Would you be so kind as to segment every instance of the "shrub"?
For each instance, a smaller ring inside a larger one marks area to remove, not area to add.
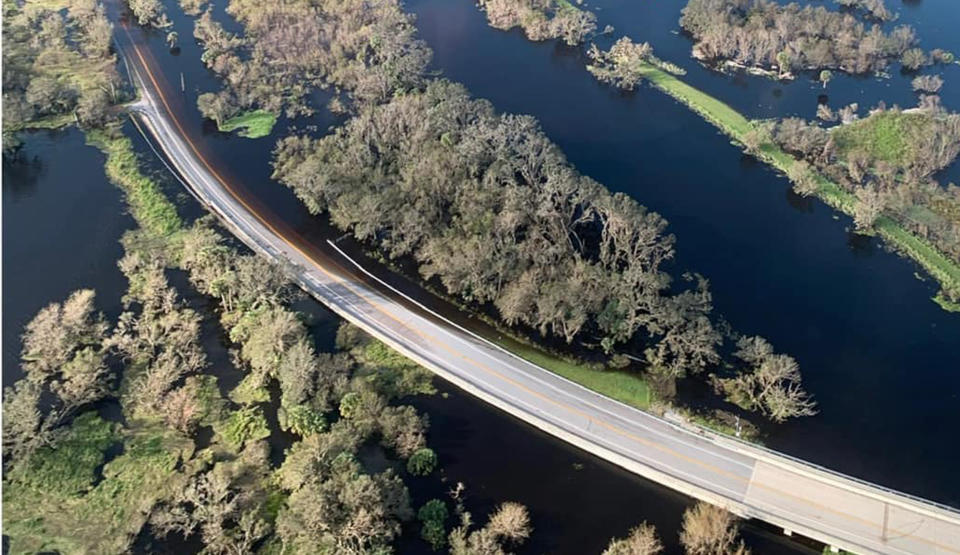
[[[438,499],[432,499],[423,505],[418,512],[418,518],[423,524],[421,530],[421,536],[425,541],[429,543],[434,550],[438,550],[443,547],[446,542],[446,537],[445,522],[449,514],[444,502]]]
[[[234,412],[220,425],[215,427],[220,434],[231,444],[239,448],[248,442],[266,438],[270,433],[265,417],[259,407],[242,408]]]
[[[431,473],[437,465],[437,457],[434,451],[429,448],[422,448],[414,452],[408,460],[407,465],[408,472],[417,476],[425,476]]]
[[[342,418],[349,419],[356,415],[362,403],[362,399],[359,393],[355,392],[349,392],[340,399],[339,411]]]
[[[927,65],[929,63],[929,59],[922,49],[918,48],[912,48],[905,50],[901,57],[901,62],[904,67],[909,70],[916,70],[923,66]]]
[[[322,413],[310,407],[303,405],[299,405],[280,410],[280,423],[282,428],[300,436],[304,437],[325,431],[327,427],[326,421]]]

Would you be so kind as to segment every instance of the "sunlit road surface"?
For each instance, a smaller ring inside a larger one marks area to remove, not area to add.
[[[171,94],[153,72],[152,58],[131,40],[123,43],[124,54],[142,98],[131,107],[177,177],[244,242],[260,254],[282,265],[302,288],[350,322],[459,387],[522,420],[602,458],[687,495],[720,505],[744,517],[756,518],[801,535],[856,553],[927,554],[960,554],[960,511],[875,486],[699,428],[671,423],[595,393],[513,355],[375,282],[349,259],[333,260],[281,225],[271,222],[210,164],[182,126],[166,95]],[[509,466],[509,453],[502,463]]]

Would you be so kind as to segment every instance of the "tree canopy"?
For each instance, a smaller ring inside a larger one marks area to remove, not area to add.
[[[901,24],[887,33],[877,24],[868,25],[849,12],[832,11],[823,6],[778,3],[772,0],[689,0],[682,12],[680,24],[695,40],[694,52],[697,57],[712,60],[729,60],[746,66],[767,68],[777,65],[782,76],[792,68],[803,70],[834,69],[856,74],[881,71],[905,55],[914,67],[931,62],[922,50],[914,49],[917,41],[913,28]],[[858,0],[842,0],[842,4],[866,6],[874,18],[887,19],[888,13],[881,2]]]

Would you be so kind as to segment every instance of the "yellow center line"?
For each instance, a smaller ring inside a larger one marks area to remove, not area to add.
[[[683,454],[655,441],[639,436],[603,420],[594,417],[573,406],[534,390],[494,369],[486,364],[475,360],[453,349],[435,337],[419,330],[412,329],[381,306],[379,302],[367,298],[348,280],[331,272],[318,262],[315,256],[291,240],[268,220],[261,216],[210,164],[192,141],[168,103],[165,95],[138,46],[130,34],[127,25],[122,25],[142,65],[172,121],[196,157],[234,199],[238,202],[259,222],[279,239],[306,259],[318,270],[335,282],[341,284],[360,298],[365,300],[380,314],[387,317],[418,336],[439,346],[450,353],[536,397],[584,418],[592,423],[603,427],[616,434],[694,465],[699,466],[721,476],[769,491],[850,520],[859,522],[878,529],[883,528],[880,523],[851,514],[763,483],[759,483],[706,462]],[[895,532],[953,553],[960,553],[959,549],[888,526],[888,532]]]

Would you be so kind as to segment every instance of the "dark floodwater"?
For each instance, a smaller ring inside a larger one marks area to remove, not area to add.
[[[956,472],[960,443],[946,439],[960,420],[960,315],[945,313],[929,300],[936,290],[935,283],[919,280],[913,263],[886,252],[876,241],[850,234],[851,222],[820,203],[793,196],[787,180],[745,156],[710,125],[662,93],[646,87],[628,95],[599,84],[584,70],[582,52],[552,43],[530,43],[519,31],[501,32],[488,27],[472,3],[443,0],[412,0],[408,5],[418,16],[419,32],[434,50],[434,66],[504,111],[532,113],[580,170],[617,191],[624,191],[666,217],[678,239],[677,268],[700,271],[711,280],[716,308],[738,331],[763,335],[799,360],[807,387],[820,403],[820,415],[774,428],[766,441],[770,446],[850,474],[941,501],[960,506],[960,476]],[[610,0],[596,3],[601,26],[610,23],[637,40],[649,40],[661,57],[686,67],[689,81],[755,117],[779,113],[812,114],[822,87],[803,77],[790,84],[777,84],[763,78],[721,75],[702,68],[689,58],[690,41],[676,33],[681,0],[643,2]],[[903,7],[901,20],[915,24],[924,45],[960,51],[960,37],[945,30],[960,28],[960,7],[951,0],[927,1]],[[838,78],[826,90],[833,98],[873,105],[875,99],[908,105],[909,78],[895,68],[889,80]],[[946,67],[945,104],[960,109],[960,67]]]
[[[131,218],[124,214],[124,206],[119,190],[107,181],[103,167],[104,157],[97,149],[85,145],[82,133],[73,129],[62,132],[38,132],[27,134],[19,157],[13,161],[4,157],[2,189],[3,307],[3,386],[10,385],[22,375],[19,365],[22,329],[40,309],[52,302],[65,300],[70,293],[80,288],[92,288],[98,292],[96,305],[113,319],[120,313],[120,298],[126,288],[126,281],[116,265],[123,251],[118,241],[124,231],[135,226]]]
[[[717,308],[739,331],[764,335],[800,361],[808,388],[820,403],[821,415],[773,429],[766,443],[783,451],[925,497],[960,505],[960,477],[955,472],[960,448],[951,433],[959,421],[960,316],[944,313],[929,300],[936,286],[917,279],[913,264],[885,252],[875,241],[849,234],[850,222],[821,204],[792,196],[786,180],[746,157],[708,125],[664,95],[648,88],[627,95],[598,84],[584,71],[581,51],[548,43],[532,44],[517,33],[492,30],[470,0],[415,0],[407,3],[418,16],[418,28],[435,53],[435,68],[506,111],[534,114],[579,170],[633,197],[667,217],[678,240],[678,269],[699,271],[711,279]],[[449,395],[412,401],[432,416],[431,443],[437,448],[450,483],[466,482],[468,507],[481,519],[500,500],[517,500],[530,506],[536,531],[525,552],[584,553],[599,551],[609,538],[646,519],[654,524],[672,547],[685,499],[574,449],[447,387]],[[78,287],[97,287],[100,307],[116,313],[125,284],[114,263],[120,254],[119,235],[133,223],[123,214],[118,191],[103,179],[102,158],[73,131],[54,136],[30,135],[26,150],[41,158],[43,171],[4,166],[4,382],[15,375],[18,330],[38,308]],[[322,110],[315,117],[290,122],[282,118],[271,136],[253,141],[219,133],[195,111],[196,95],[219,87],[216,78],[202,67],[190,22],[173,2],[166,3],[182,42],[176,56],[163,45],[163,34],[151,32],[146,40],[163,71],[190,133],[203,139],[205,154],[297,231],[322,239],[334,232],[307,213],[289,191],[269,179],[269,151],[294,126],[323,131],[338,121]],[[638,40],[649,40],[660,56],[687,68],[689,81],[754,117],[788,113],[811,117],[822,88],[807,77],[785,85],[751,77],[717,75],[689,60],[689,40],[676,33],[681,0],[635,1],[595,1],[602,26],[609,23]],[[959,10],[951,0],[898,3],[902,22],[915,24],[926,48],[940,46],[960,53]],[[895,67],[890,79],[836,77],[826,91],[835,106],[856,100],[866,107],[881,99],[906,106],[914,101],[908,81]],[[751,526],[747,533],[756,553],[790,551],[777,536]],[[944,103],[960,110],[960,67],[941,70],[946,79]],[[318,308],[312,322],[329,335],[335,320]],[[414,493],[418,502],[444,493],[425,485]],[[214,13],[221,22],[233,25],[218,1]],[[182,201],[183,213],[203,212],[193,201]],[[419,548],[404,542],[403,553]],[[137,150],[150,154],[142,140]]]
[[[534,533],[520,552],[534,554],[584,554],[601,552],[612,536],[626,536],[629,529],[643,521],[654,524],[669,553],[682,553],[677,536],[683,511],[691,502],[688,498],[650,481],[643,479],[560,441],[481,402],[461,391],[441,383],[441,395],[413,399],[408,402],[431,416],[430,445],[438,451],[448,490],[460,480],[466,484],[465,500],[476,521],[485,522],[487,514],[503,501],[517,501],[530,508]],[[781,534],[753,523],[744,527],[742,533],[754,553],[820,553],[801,545],[786,542]],[[419,492],[420,497],[425,500],[443,493]]]

